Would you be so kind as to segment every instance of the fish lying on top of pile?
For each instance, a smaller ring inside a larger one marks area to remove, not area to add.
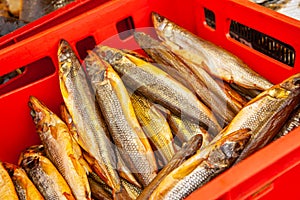
[[[252,89],[265,90],[274,85],[255,72],[245,64],[238,58],[227,51],[208,41],[204,40],[179,26],[166,18],[156,13],[152,13],[152,19],[157,35],[164,43],[168,47],[177,55],[192,67],[192,71],[196,72],[199,68],[203,68],[212,75],[223,80],[230,83],[234,83],[248,89]]]
[[[97,169],[97,173],[113,190],[115,197],[119,195],[123,196],[125,192],[121,184],[120,177],[117,171],[117,160],[114,147],[110,139],[106,124],[101,113],[99,107],[96,103],[95,94],[85,72],[73,50],[67,41],[62,40],[59,45],[58,51],[59,71],[59,77],[60,87],[64,102],[76,128],[78,134],[77,141],[83,149],[94,162],[95,168]]]
[[[99,59],[93,52],[90,52],[88,56],[85,60],[85,65],[90,79],[95,92],[96,98],[113,140],[122,157],[129,168],[136,176],[142,185],[145,186],[149,184],[156,175],[157,167],[153,152],[149,142],[145,134],[139,124],[134,112],[129,95],[121,79],[109,64],[104,61]]]

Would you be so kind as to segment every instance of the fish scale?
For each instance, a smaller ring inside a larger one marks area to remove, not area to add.
[[[119,152],[123,156],[124,160],[129,166],[131,170],[134,174],[138,174],[143,173],[143,176],[138,175],[141,182],[146,185],[150,182],[153,177],[151,173],[147,171],[153,168],[147,164],[148,162],[145,156],[141,152],[137,151],[141,146],[141,144],[136,143],[132,141],[137,141],[137,135],[131,134],[135,132],[130,126],[127,121],[122,111],[122,107],[116,95],[112,90],[111,85],[105,84],[96,88],[101,95],[101,102],[105,103],[102,106],[100,102],[100,107],[106,111],[102,110],[105,119],[108,119],[108,123],[110,124],[109,129],[110,129],[115,143],[118,147]],[[135,167],[130,167],[132,165]]]
[[[173,156],[175,152],[172,141],[173,137],[171,130],[163,114],[155,107],[153,103],[141,95],[130,92],[132,93],[130,97],[135,113],[140,124],[145,133],[149,139],[156,148],[163,158],[165,163],[168,163]]]
[[[203,166],[196,169],[195,169],[193,173],[190,174],[181,180],[175,187],[170,190],[164,199],[175,200],[180,200],[186,197],[190,194],[195,190],[204,184],[209,181],[209,177],[213,175],[218,173],[218,170],[215,168],[211,168],[207,166]]]

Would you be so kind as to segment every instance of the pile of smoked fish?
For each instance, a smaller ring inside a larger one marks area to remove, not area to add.
[[[18,199],[133,199],[183,199],[218,175],[274,140],[283,136],[299,125],[300,74],[295,74],[275,86],[252,70],[235,56],[215,45],[196,36],[157,13],[151,13],[157,39],[142,32],[134,32],[134,38],[146,54],[101,45],[97,45],[81,63],[67,41],[61,40],[58,47],[59,81],[63,101],[60,116],[52,112],[43,103],[32,95],[29,100],[30,113],[42,144],[29,147],[21,153],[18,165],[3,162],[0,166],[0,199]]]
[[[0,0],[0,37],[9,33],[47,14],[66,5],[75,0]]]

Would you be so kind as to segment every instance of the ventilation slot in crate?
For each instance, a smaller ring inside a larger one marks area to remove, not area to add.
[[[258,31],[232,20],[230,26],[230,36],[234,39],[258,51],[291,67],[294,67],[295,57],[295,51],[293,47],[276,39]]]

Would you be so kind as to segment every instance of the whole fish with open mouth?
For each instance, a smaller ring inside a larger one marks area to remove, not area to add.
[[[155,158],[152,149],[148,140],[137,120],[127,91],[122,81],[118,75],[108,63],[101,59],[93,52],[89,52],[88,57],[84,60],[86,68],[96,95],[96,98],[109,129],[114,142],[124,161],[128,167],[142,185],[146,187],[156,175],[157,167]]]
[[[60,88],[66,106],[71,116],[78,133],[79,139],[81,142],[81,147],[93,157],[99,167],[98,175],[110,186],[112,187],[115,193],[120,193],[121,189],[121,184],[119,176],[116,170],[116,159],[114,149],[110,140],[107,136],[107,130],[106,125],[102,118],[93,92],[82,66],[81,65],[70,45],[65,40],[61,40],[58,51],[59,73]]]
[[[31,96],[28,104],[31,110],[31,115],[35,124],[37,132],[39,135],[46,152],[47,156],[57,168],[62,175],[65,179],[70,187],[76,199],[85,200],[91,200],[91,193],[86,172],[79,161],[79,158],[76,151],[74,151],[74,143],[70,132],[67,126],[59,117],[46,107],[43,103],[33,96]]]
[[[58,171],[51,161],[46,157],[38,154],[30,153],[21,162],[21,166],[26,172],[28,176],[46,200],[58,199],[61,200],[75,200],[71,190],[67,183],[63,177]]]
[[[182,163],[196,153],[200,148],[202,144],[202,136],[200,135],[195,135],[187,142],[183,144],[182,148],[178,151],[176,153],[168,164],[164,166],[164,167],[158,174],[155,178],[142,192],[138,197],[137,200],[139,200],[148,199],[157,186],[158,186],[163,179],[165,177],[173,170],[180,166]]]
[[[198,123],[200,123],[212,133],[217,134],[221,129],[221,128],[213,114],[204,104],[200,102],[192,92],[160,69],[149,63],[116,49],[105,46],[97,46],[94,50],[98,56],[109,62],[120,75],[124,84],[134,91],[135,90],[156,103],[160,104],[168,109],[175,114],[184,118],[188,118]]]
[[[249,129],[241,129],[223,137],[219,140],[202,149],[168,174],[163,179],[150,196],[149,200],[158,200],[163,199],[178,200],[182,199],[186,197],[195,190],[202,186],[215,177],[230,167],[240,154],[245,147],[250,137]]]
[[[175,150],[173,144],[173,136],[171,130],[167,121],[164,115],[155,107],[153,103],[143,96],[139,94],[129,91],[130,97],[135,113],[140,124],[145,133],[148,137],[151,142],[155,147],[160,154],[165,164],[169,162],[175,153]]]
[[[24,170],[20,167],[10,163],[2,163],[9,174],[10,175],[15,187],[15,189],[20,200],[44,200],[44,198],[41,194],[36,187],[29,178]]]
[[[227,124],[230,122],[235,115],[240,109],[235,105],[233,101],[229,98],[227,96],[222,89],[212,77],[203,69],[199,76],[196,76],[192,70],[190,70],[186,63],[185,63],[176,55],[164,45],[159,41],[141,32],[135,32],[134,37],[137,42],[152,59],[159,64],[158,66],[166,72],[173,76],[172,72],[174,70],[182,76],[184,83],[189,85],[192,90],[213,112]]]
[[[0,199],[3,200],[17,200],[19,199],[16,192],[15,187],[11,178],[7,171],[4,167],[1,161],[0,162]]]
[[[272,140],[282,127],[286,121],[289,115],[295,107],[299,102],[300,98],[300,72],[288,78],[282,82],[278,84],[263,92],[253,99],[246,104],[244,108],[240,111],[228,126],[214,138],[214,142],[215,141],[227,134],[232,132],[243,128],[247,128],[251,129],[251,138],[247,145],[236,162],[236,163],[244,159],[252,153],[257,150],[263,147]]]
[[[164,41],[167,46],[182,59],[189,64],[194,64],[193,71],[197,71],[197,68],[202,68],[213,75],[230,83],[234,83],[249,89],[265,90],[274,85],[255,72],[238,58],[227,51],[219,47],[208,41],[206,41],[195,35],[159,14],[152,12],[152,20],[156,31],[160,39]]]

